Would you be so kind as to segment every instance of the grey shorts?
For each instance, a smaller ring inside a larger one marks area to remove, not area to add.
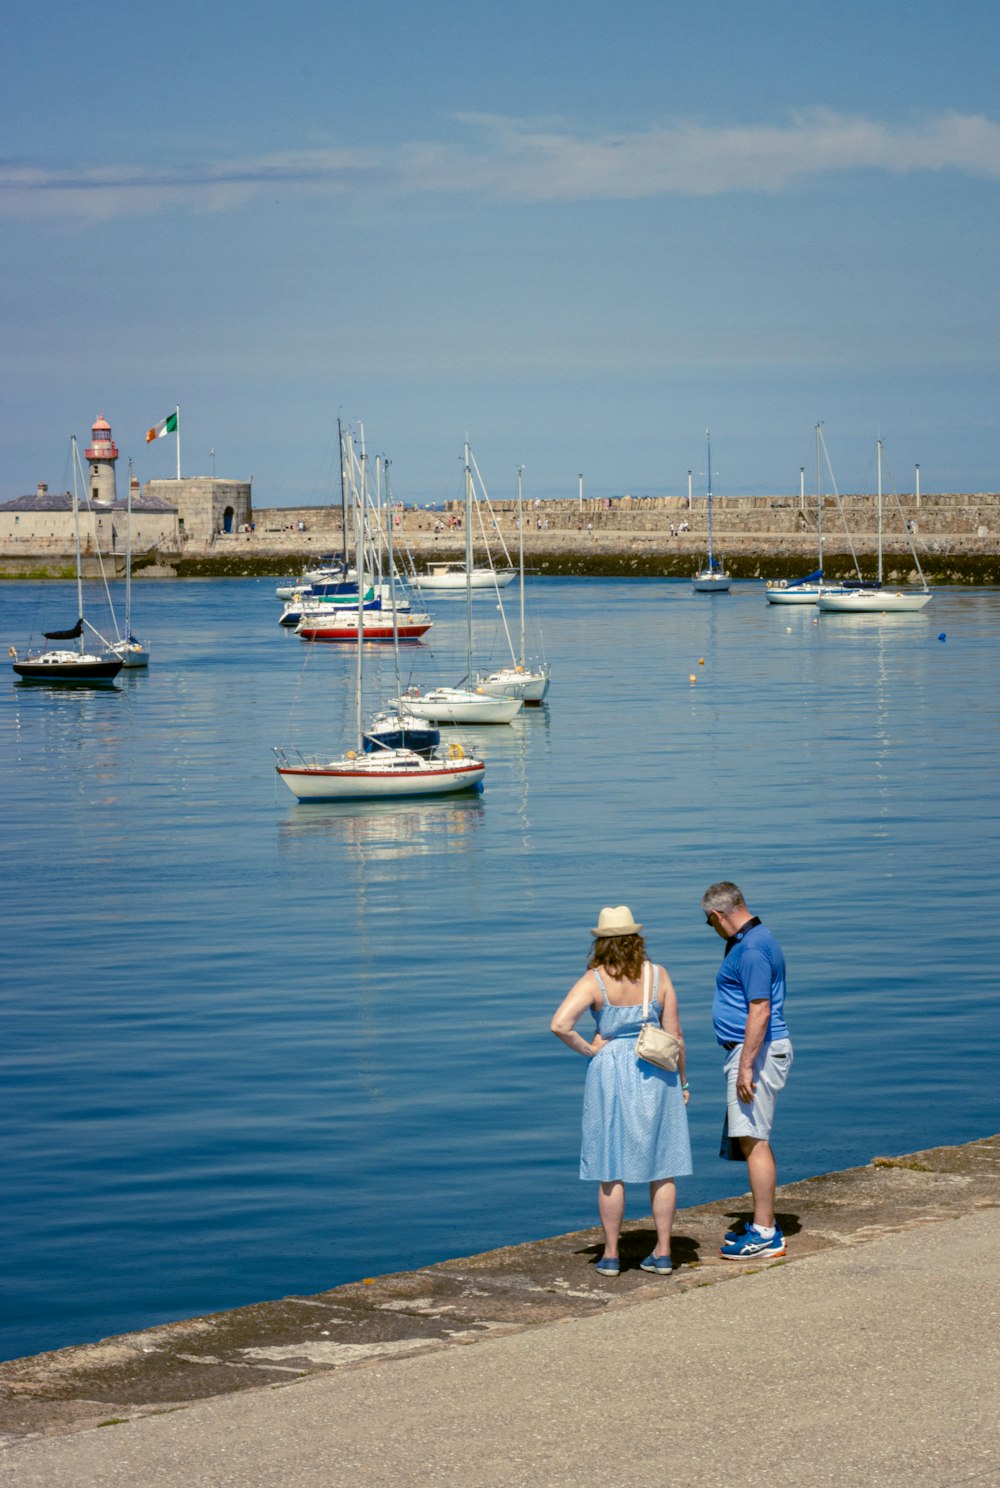
[[[753,1078],[756,1084],[756,1092],[751,1103],[745,1104],[739,1100],[736,1090],[737,1075],[743,1044],[738,1044],[728,1053],[724,1067],[727,1086],[727,1104],[728,1134],[730,1138],[746,1137],[765,1140],[770,1138],[777,1096],[785,1084],[794,1058],[790,1040],[785,1038],[763,1045],[755,1061]]]

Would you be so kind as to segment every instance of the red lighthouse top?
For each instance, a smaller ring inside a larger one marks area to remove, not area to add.
[[[112,438],[111,425],[99,414],[92,426],[92,447],[85,449],[85,457],[89,460],[97,459],[102,460],[116,460],[118,456],[118,450]]]

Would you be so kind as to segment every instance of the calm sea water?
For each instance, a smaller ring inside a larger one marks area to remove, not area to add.
[[[273,581],[182,582],[138,587],[135,619],[154,644],[152,666],[105,692],[0,686],[4,886],[2,1176],[4,1266],[0,1356],[9,1357],[593,1224],[594,1192],[576,1178],[583,1065],[546,1031],[551,1011],[584,965],[596,912],[604,903],[629,903],[677,983],[689,1048],[695,1176],[681,1183],[682,1205],[739,1192],[744,1172],[716,1158],[722,1090],[708,1012],[721,943],[704,924],[698,897],[711,880],[733,877],[784,943],[790,971],[789,1019],[797,1053],[776,1143],[785,1180],[996,1130],[994,932],[1000,777],[996,766],[1000,592],[942,590],[924,615],[870,619],[767,607],[760,586],[741,585],[729,596],[695,596],[686,582],[532,580],[529,597],[554,673],[549,706],[506,729],[467,731],[489,760],[482,796],[384,806],[297,805],[273,773],[273,744],[340,749],[354,681],[349,649],[306,646],[277,626]],[[0,584],[0,614],[8,643],[74,614],[70,587]],[[404,665],[415,680],[458,680],[450,657],[463,648],[463,604],[438,602],[432,649],[408,648]],[[477,602],[477,646],[495,644],[495,605]]]

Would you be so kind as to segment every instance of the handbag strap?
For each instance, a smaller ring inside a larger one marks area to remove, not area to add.
[[[652,965],[647,959],[643,965],[643,1012],[642,1017],[644,1024],[650,1020],[650,1015],[652,996]]]

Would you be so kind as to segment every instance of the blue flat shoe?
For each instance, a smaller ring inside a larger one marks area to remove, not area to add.
[[[652,1254],[640,1263],[640,1269],[660,1275],[665,1275],[671,1273],[673,1268],[671,1259],[669,1255],[659,1257]]]
[[[617,1277],[620,1273],[620,1262],[618,1258],[602,1257],[595,1266],[595,1271],[600,1275],[610,1277]]]

